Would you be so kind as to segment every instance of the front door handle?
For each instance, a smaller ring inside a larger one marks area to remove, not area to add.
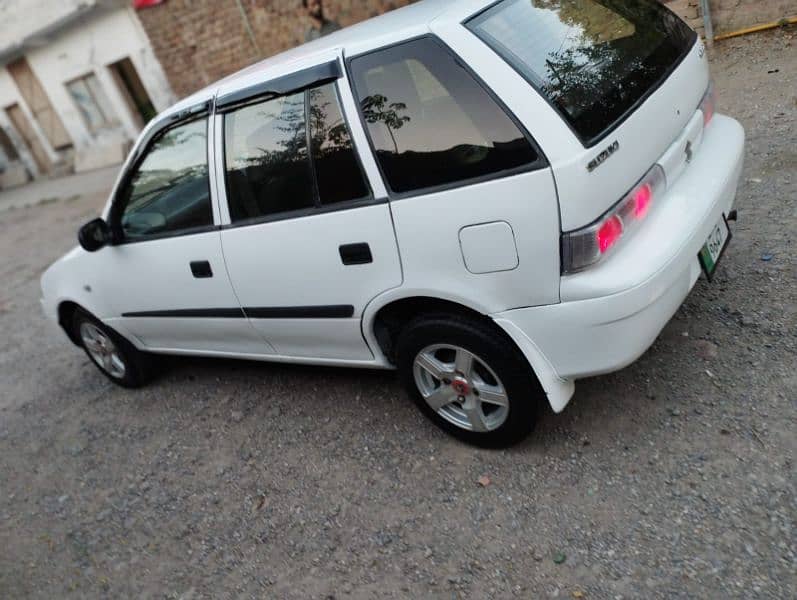
[[[373,262],[373,259],[370,247],[367,243],[353,243],[351,244],[341,245],[339,248],[340,257],[344,265],[355,265],[368,264]]]
[[[195,278],[209,278],[213,277],[213,273],[209,261],[191,261],[190,266],[192,273]]]

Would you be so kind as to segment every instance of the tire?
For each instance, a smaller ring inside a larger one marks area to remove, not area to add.
[[[129,342],[117,333],[86,312],[78,309],[73,316],[73,328],[75,339],[79,340],[81,345],[91,362],[112,382],[122,387],[129,388],[137,388],[143,386],[151,379],[152,365],[149,356],[138,350]]]
[[[400,334],[396,346],[397,365],[403,385],[424,414],[446,432],[469,444],[490,448],[504,448],[514,445],[526,437],[534,428],[538,410],[545,398],[544,391],[525,358],[510,339],[488,323],[453,315],[431,315],[418,318],[409,323]]]

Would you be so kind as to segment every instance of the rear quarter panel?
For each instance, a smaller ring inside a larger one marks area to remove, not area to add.
[[[457,188],[390,201],[404,274],[404,282],[401,290],[404,295],[427,295],[455,301],[487,314],[515,307],[549,304],[559,302],[559,278],[560,274],[558,214],[555,188],[550,168],[538,170]],[[466,266],[460,242],[460,232],[468,226],[496,222],[509,223],[514,234],[518,258],[515,268],[488,273],[472,273]]]

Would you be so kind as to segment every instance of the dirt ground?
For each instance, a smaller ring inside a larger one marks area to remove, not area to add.
[[[713,68],[722,110],[743,121],[749,135],[748,158],[737,203],[741,218],[713,285],[702,279],[650,351],[639,362],[617,374],[580,382],[574,400],[562,415],[547,414],[527,442],[509,451],[480,451],[452,440],[427,423],[401,391],[392,374],[211,360],[172,360],[162,377],[143,391],[124,391],[106,382],[82,354],[40,315],[38,279],[45,266],[75,243],[76,226],[96,215],[105,197],[64,192],[64,198],[0,214],[0,597],[285,598],[506,598],[797,598],[795,463],[797,400],[797,32],[793,29],[727,41],[716,48]],[[491,482],[484,488],[476,481],[485,474]]]

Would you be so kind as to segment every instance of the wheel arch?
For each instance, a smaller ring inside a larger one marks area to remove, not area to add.
[[[81,346],[81,342],[72,326],[75,313],[79,310],[87,312],[85,308],[76,302],[69,300],[62,300],[57,307],[57,316],[58,322],[72,343],[79,347]]]
[[[394,356],[395,342],[402,328],[412,319],[423,314],[451,314],[463,316],[487,323],[499,330],[501,330],[482,307],[473,306],[459,300],[428,293],[418,293],[386,298],[379,302],[373,302],[368,306],[363,318],[363,335],[375,351],[381,352],[383,360],[388,364],[395,364]]]
[[[395,366],[394,348],[401,327],[420,314],[446,313],[467,316],[487,323],[501,333],[524,357],[545,391],[552,409],[557,413],[561,412],[572,398],[575,388],[573,381],[561,379],[547,358],[527,335],[505,320],[494,320],[483,307],[474,306],[460,300],[427,293],[383,297],[382,302],[374,301],[366,308],[363,317],[363,335],[375,354],[381,354],[380,358],[386,366]]]

